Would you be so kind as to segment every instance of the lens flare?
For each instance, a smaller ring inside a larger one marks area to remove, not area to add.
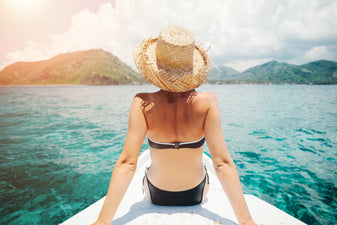
[[[22,12],[27,11],[32,11],[36,10],[41,7],[42,1],[43,0],[5,0],[6,2],[7,8],[13,12],[14,11],[18,11]]]

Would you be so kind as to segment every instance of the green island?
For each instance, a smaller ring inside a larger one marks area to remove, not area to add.
[[[142,76],[124,63],[120,59],[109,52],[99,49],[90,49],[92,50],[79,51],[57,55],[51,59],[33,62],[17,62],[6,67],[0,72],[0,85],[64,85],[68,84],[75,85],[107,85],[130,84],[143,84],[147,82]]]
[[[19,85],[104,85],[147,84],[149,83],[138,73],[124,63],[117,57],[110,53],[102,49],[93,49],[60,54],[50,59],[32,62],[16,62],[4,68],[0,73],[0,85],[4,86]],[[301,65],[294,65],[273,60],[264,64],[250,68],[245,71],[240,73],[232,68],[223,66],[213,66],[211,73],[208,79],[208,83],[213,84],[251,83],[256,84],[337,84],[337,62],[322,60],[316,61]]]
[[[207,82],[214,84],[237,83],[245,83],[268,84],[337,84],[337,62],[325,60],[316,61],[301,65],[294,65],[273,60],[264,64],[250,68],[241,73],[229,67],[222,66],[218,67],[213,67],[209,78]]]

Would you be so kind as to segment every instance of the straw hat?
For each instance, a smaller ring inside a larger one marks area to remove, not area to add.
[[[158,38],[152,38],[145,40],[135,47],[134,54],[133,54],[136,66],[142,75],[150,82],[161,89],[172,92],[184,92],[195,89],[201,85],[206,81],[211,70],[211,63],[206,51],[195,45],[194,37],[191,32],[184,28],[176,26],[168,26],[162,30]]]

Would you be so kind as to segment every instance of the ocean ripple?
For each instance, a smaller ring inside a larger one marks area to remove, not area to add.
[[[1,106],[0,119],[0,224],[58,224],[99,199],[105,195],[113,167],[123,147],[128,125],[128,113],[133,96],[139,92],[157,90],[151,86],[93,86],[53,87],[22,87],[0,88],[0,102]],[[230,153],[237,166],[245,193],[253,194],[283,210],[308,224],[332,224],[336,222],[337,164],[337,112],[337,86],[280,86],[236,85],[214,86],[204,85],[199,90],[214,92],[218,97],[221,114],[223,130]],[[149,147],[145,141],[142,151]],[[205,152],[209,154],[206,145]]]

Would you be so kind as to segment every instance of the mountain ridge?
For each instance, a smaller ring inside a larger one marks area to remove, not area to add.
[[[219,77],[217,69],[212,68],[209,81],[212,83],[216,82],[237,83],[264,83],[287,84],[337,84],[337,62],[326,60],[321,60],[315,61],[300,65],[289,64],[284,62],[280,62],[273,60],[268,62],[248,69],[240,73],[230,75],[226,74],[221,75],[226,79],[213,79],[213,77]]]
[[[130,84],[144,84],[148,83],[142,76],[124,63],[116,56],[102,49],[92,49],[59,54],[49,59],[32,62],[16,62],[6,67],[0,71],[0,85],[6,86],[11,85],[107,85]],[[326,60],[319,60],[300,65],[295,65],[273,60],[268,62],[248,69],[240,73],[231,67],[221,66],[214,66],[208,79],[208,83],[263,83],[286,84],[337,84],[337,62]]]
[[[139,84],[146,83],[145,79],[138,73],[124,63],[117,57],[110,53],[102,49],[91,49],[89,50],[85,50],[59,54],[49,59],[32,62],[16,62],[6,67],[0,71],[0,85],[36,85],[61,84],[59,85],[70,84],[97,85],[135,84]]]

